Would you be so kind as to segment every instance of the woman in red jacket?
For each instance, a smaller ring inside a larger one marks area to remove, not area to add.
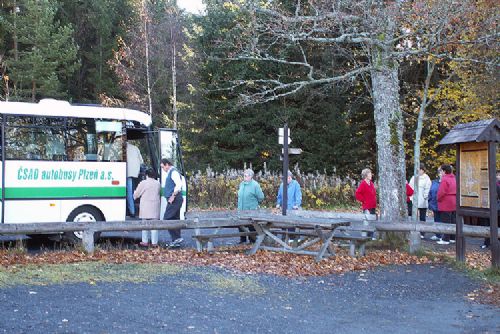
[[[361,174],[362,180],[360,184],[355,193],[355,196],[358,201],[362,203],[362,209],[365,214],[375,214],[376,202],[376,190],[373,182],[372,181],[372,177],[373,175],[370,169],[367,168],[362,170]]]
[[[362,203],[362,209],[366,216],[368,214],[375,215],[376,203],[376,191],[372,178],[373,175],[370,169],[367,168],[362,170],[361,174],[362,180],[360,184],[355,193],[356,199]],[[366,234],[374,240],[375,239],[373,232]],[[368,216],[366,219],[369,220]]]
[[[456,224],[456,180],[455,176],[452,172],[452,168],[450,164],[446,164],[441,166],[441,170],[443,170],[445,174],[442,177],[441,182],[439,186],[437,195],[438,209],[441,213],[441,222],[446,223],[452,224]],[[445,234],[441,240],[437,241],[438,244],[446,245],[450,243],[450,242],[455,243],[455,235]]]

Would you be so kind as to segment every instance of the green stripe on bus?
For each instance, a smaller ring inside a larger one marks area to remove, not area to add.
[[[34,198],[81,198],[104,197],[126,197],[126,187],[49,187],[40,187],[20,188],[22,187],[12,188],[5,188],[5,199],[17,199],[21,198],[25,199]]]

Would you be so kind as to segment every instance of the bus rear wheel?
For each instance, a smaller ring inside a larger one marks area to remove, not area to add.
[[[93,222],[105,220],[100,212],[96,208],[89,206],[85,207],[81,207],[76,209],[71,212],[67,219],[67,222]],[[83,232],[79,231],[73,232],[65,232],[64,237],[67,241],[71,243],[76,244],[81,242],[83,236]],[[94,232],[94,241],[98,240],[100,236],[100,232]]]

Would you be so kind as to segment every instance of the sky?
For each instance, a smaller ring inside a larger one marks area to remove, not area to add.
[[[203,3],[202,5],[202,0],[178,0],[177,2],[180,8],[182,8],[189,12],[196,14],[198,14],[203,11],[204,7]]]

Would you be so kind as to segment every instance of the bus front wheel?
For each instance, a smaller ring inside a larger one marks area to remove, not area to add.
[[[90,206],[81,207],[76,209],[72,211],[68,217],[67,222],[90,222],[103,221],[104,217],[102,215],[100,211],[95,208]],[[64,232],[64,238],[68,241],[75,244],[81,242],[83,236],[83,232],[79,231],[73,232]],[[97,241],[100,236],[100,232],[94,232],[94,240]]]

